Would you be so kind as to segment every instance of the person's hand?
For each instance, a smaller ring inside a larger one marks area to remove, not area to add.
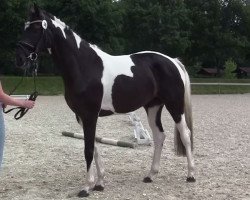
[[[34,107],[35,103],[35,101],[28,100],[24,100],[23,105],[23,107],[30,109],[32,109]]]

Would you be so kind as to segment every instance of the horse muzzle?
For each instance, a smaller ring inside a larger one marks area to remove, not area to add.
[[[16,56],[15,64],[17,68],[25,69],[27,65],[28,61],[26,55],[25,57],[24,53],[18,53],[17,51]]]

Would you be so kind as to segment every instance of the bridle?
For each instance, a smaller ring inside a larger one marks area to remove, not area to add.
[[[19,41],[16,45],[22,48],[24,52],[28,52],[27,51],[26,47],[33,49],[34,51],[29,54],[26,58],[29,59],[29,68],[32,67],[32,74],[34,82],[34,92],[30,94],[29,100],[35,101],[38,95],[38,93],[36,89],[36,80],[38,65],[37,61],[38,55],[38,51],[42,41],[45,34],[45,30],[47,29],[47,21],[45,20],[34,20],[36,21],[29,22],[29,21],[25,23],[25,29],[31,25],[29,24],[40,23],[42,24],[43,31],[39,40],[35,47],[34,45],[33,45],[23,41]],[[18,110],[14,116],[15,119],[17,120],[21,118],[27,113],[29,109],[22,107],[16,107],[5,111],[5,108],[3,108],[3,112],[6,113],[8,113],[14,110],[18,109]],[[26,69],[21,80],[9,94],[10,95],[12,95],[14,92],[22,82],[24,77],[26,74]],[[28,63],[26,62],[25,62],[24,65]]]
[[[44,19],[42,20],[36,20],[29,22],[31,21],[27,21],[25,24],[25,29],[29,27],[31,24],[40,23],[41,23],[42,27],[43,28],[42,33],[40,38],[35,46],[27,42],[23,41],[19,41],[17,44],[18,47],[22,48],[24,52],[27,52],[26,46],[27,47],[34,50],[30,53],[26,58],[30,60],[31,62],[36,61],[38,57],[38,53],[40,45],[41,45],[42,41],[46,35],[45,32],[48,27],[48,24],[46,20]]]
[[[34,84],[34,89],[32,93],[29,96],[28,100],[30,100],[35,101],[38,95],[36,84],[36,80],[37,72],[38,65],[36,61],[33,61],[31,65],[32,65],[32,73]],[[8,110],[5,110],[4,106],[3,108],[3,112],[6,114],[14,110],[19,110],[15,113],[14,118],[15,119],[17,120],[23,117],[28,111],[30,109],[19,106],[20,107],[15,107]],[[21,84],[26,74],[26,70],[25,70],[23,75],[21,79],[11,92],[10,91],[9,95],[12,95]]]

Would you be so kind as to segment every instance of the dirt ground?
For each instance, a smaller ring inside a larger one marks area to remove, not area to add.
[[[197,181],[193,183],[186,183],[187,166],[186,158],[176,157],[173,151],[173,122],[168,113],[164,110],[162,120],[166,135],[161,161],[161,165],[159,174],[153,183],[142,183],[143,179],[150,169],[153,150],[153,146],[140,146],[134,149],[98,144],[103,160],[106,172],[105,183],[105,190],[101,192],[92,192],[87,199],[128,200],[154,200],[195,199],[199,200],[208,199],[250,199],[250,94],[242,95],[196,95],[192,97],[193,103],[195,151],[196,175]],[[13,114],[5,115],[6,129],[6,142],[3,168],[0,174],[0,200],[33,200],[52,199],[59,200],[66,199],[75,200],[79,199],[76,195],[82,188],[85,182],[86,168],[84,157],[84,144],[83,140],[65,137],[61,135],[61,131],[69,131],[79,133],[83,131],[76,122],[74,114],[69,110],[62,96],[45,97],[39,96],[35,108],[19,121],[13,120]],[[104,137],[133,142],[133,127],[127,115],[119,115],[99,119],[96,135]],[[149,130],[144,109],[136,111],[144,126]]]

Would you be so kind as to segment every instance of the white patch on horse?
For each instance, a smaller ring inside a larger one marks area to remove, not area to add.
[[[179,130],[182,142],[185,147],[187,156],[188,168],[188,176],[186,177],[194,177],[194,161],[192,152],[191,147],[191,138],[190,140],[191,133],[188,127],[187,126],[185,116],[183,113],[181,116],[181,120],[180,122],[176,124],[176,126],[178,129]]]
[[[59,27],[60,28],[65,39],[66,39],[66,35],[64,29],[66,28],[66,24],[59,19],[54,16],[54,20],[52,19],[51,18],[52,22],[56,28]]]
[[[149,171],[148,177],[151,179],[158,173],[160,165],[160,160],[162,151],[163,143],[166,137],[164,133],[159,130],[159,128],[156,123],[157,113],[159,112],[160,106],[158,105],[156,106],[155,106],[148,108],[148,113],[147,111],[149,125],[151,129],[153,134],[154,146],[154,152],[153,159],[150,172]]]
[[[101,107],[101,109],[105,110],[109,110],[113,112],[115,112],[112,101],[112,89],[114,82],[115,78],[120,75],[125,75],[133,78],[133,74],[130,67],[135,66],[135,65],[132,60],[131,61],[130,55],[116,56],[112,56],[100,50],[97,46],[93,45],[89,45],[97,54],[102,60],[104,68],[103,73],[102,79],[101,79],[103,86],[103,97]]]
[[[104,176],[104,169],[103,164],[101,160],[101,157],[96,146],[95,144],[95,146],[94,157],[96,165],[97,173],[98,178],[96,184],[97,186],[101,186],[104,187],[104,180],[103,182]]]
[[[48,50],[49,54],[52,54],[51,48],[46,49]]]
[[[29,21],[25,23],[24,29],[25,31],[28,27],[29,29],[30,23]]]
[[[182,69],[182,68],[179,64],[178,62],[182,63],[176,58],[172,58],[166,55],[162,54],[158,52],[150,51],[145,51],[141,52],[134,53],[136,54],[147,53],[152,53],[160,55],[170,60],[177,68],[180,74],[182,80],[185,86],[185,73]]]
[[[73,34],[75,38],[78,49],[80,48],[81,39],[79,35],[77,35],[74,31]]]
[[[93,162],[92,162],[90,167],[87,173],[87,181],[86,181],[87,183],[85,187],[84,186],[84,190],[88,193],[89,193],[89,191],[93,189],[95,185],[95,174],[93,166]]]

